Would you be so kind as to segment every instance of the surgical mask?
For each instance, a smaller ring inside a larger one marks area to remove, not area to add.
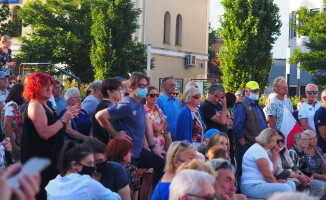
[[[8,88],[10,89],[16,84],[13,83],[11,84],[9,84]]]
[[[96,171],[99,173],[104,173],[106,168],[106,161],[99,163],[96,164]]]
[[[284,146],[278,151],[280,152],[286,147]]]
[[[93,172],[95,171],[95,167],[87,166],[81,164],[79,165],[83,166],[82,170],[79,172],[77,172],[81,175],[87,175],[92,176]]]
[[[252,93],[250,93],[249,98],[249,99],[253,101],[257,101],[259,99],[259,95]]]
[[[147,88],[138,88],[137,91],[136,96],[141,99],[145,98],[148,92]]]

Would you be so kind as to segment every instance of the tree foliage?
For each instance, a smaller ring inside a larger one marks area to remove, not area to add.
[[[8,20],[8,19],[11,15],[8,0],[4,0],[1,6],[0,11],[0,27],[2,34],[3,35],[7,35],[11,37],[16,36],[18,31],[21,31],[21,20],[15,21]]]
[[[31,31],[21,38],[22,42],[21,53],[15,57],[16,59],[22,62],[50,62],[56,64],[64,64],[66,69],[82,79],[82,81],[87,82],[91,81],[93,78],[93,71],[91,67],[89,54],[92,40],[90,30],[92,23],[89,0],[45,0],[28,0],[20,10],[19,14],[23,21],[25,26],[30,26]]]
[[[129,72],[138,71],[144,72],[146,68],[146,46],[138,42],[131,37],[138,27],[137,18],[141,11],[135,8],[133,3],[129,0],[97,0],[92,8],[92,14],[94,21],[91,31],[94,40],[91,51],[91,63],[95,70],[95,77],[101,79],[108,76],[120,76],[127,77]]]
[[[314,75],[312,80],[316,84],[324,88],[326,85],[326,75],[321,73],[326,72],[326,12],[312,12],[305,7],[301,7],[296,13],[297,18],[297,22],[292,23],[290,24],[300,36],[300,37],[305,36],[307,37],[303,44],[308,50],[307,52],[304,52],[298,48],[293,50],[293,56],[289,60],[290,63],[300,63],[300,69],[307,71]],[[326,5],[325,2],[324,0],[324,5]]]
[[[272,53],[271,55],[272,46],[280,32],[281,24],[279,13],[279,9],[273,0],[223,0],[222,5],[224,6],[225,12],[220,20],[222,29],[221,27],[218,31],[219,35],[223,40],[223,44],[220,59],[222,67],[223,77],[222,77],[226,90],[234,92],[239,89],[243,89],[247,82],[253,80],[258,82],[262,91],[263,92],[268,82],[268,76],[272,63]]]
[[[217,43],[218,39],[220,39],[217,33],[217,31],[212,29],[210,25],[209,26],[209,32],[208,49],[209,58],[208,65],[209,73],[212,75],[220,75],[221,73],[220,69],[218,68],[219,66],[219,60],[217,54],[214,50],[213,46],[212,45],[216,43]]]

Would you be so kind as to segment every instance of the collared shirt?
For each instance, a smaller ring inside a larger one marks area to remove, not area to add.
[[[63,96],[61,94],[59,97],[59,100],[55,100],[56,106],[57,115],[59,116],[60,112],[66,108],[68,106]]]
[[[162,95],[160,95],[158,99],[156,104],[161,108],[165,116],[167,116],[167,120],[169,127],[169,132],[173,135],[175,134],[176,130],[176,124],[177,120],[180,110],[180,105],[178,99],[172,96],[170,99],[164,92]]]
[[[314,131],[315,129],[314,116],[316,111],[322,106],[322,104],[321,102],[317,102],[316,101],[315,106],[307,101],[306,101],[300,106],[298,116],[299,120],[302,119],[307,119],[308,124]]]
[[[267,106],[268,115],[274,116],[276,117],[275,124],[275,129],[280,130],[282,125],[284,109],[284,105],[291,113],[293,112],[293,108],[291,100],[285,97],[283,101],[277,98],[277,97],[273,97],[270,102]]]
[[[0,89],[0,100],[3,104],[4,106],[5,104],[5,100],[7,97],[9,93],[10,92],[6,89],[5,93],[4,91],[3,93]]]
[[[243,129],[245,120],[246,120],[246,111],[242,103],[238,103],[236,107],[234,112],[233,129],[234,134],[237,140],[239,140],[244,137]],[[248,105],[254,109],[257,113],[259,118],[261,130],[263,130],[268,127],[267,126],[267,125],[264,118],[264,114],[261,110],[258,105],[258,101],[255,102],[255,104],[250,101],[247,97],[244,97],[244,98]]]

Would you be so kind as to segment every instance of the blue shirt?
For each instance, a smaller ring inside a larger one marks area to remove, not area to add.
[[[318,128],[318,126],[326,126],[326,109],[324,107],[320,107],[315,113],[314,117],[314,121],[316,130],[317,140],[318,140],[317,145],[322,148],[323,153],[326,153],[326,142],[322,139],[321,134]]]
[[[132,158],[137,160],[140,156],[140,153],[142,149],[144,140],[145,133],[146,117],[146,111],[144,106],[142,102],[138,102],[131,98],[130,96],[125,97],[118,103],[114,106],[107,109],[108,113],[110,114],[113,127],[118,131],[124,130],[132,139],[133,148],[132,151],[133,154]]]
[[[173,135],[175,135],[176,129],[176,123],[180,110],[180,105],[178,99],[172,96],[170,99],[164,92],[162,95],[160,95],[158,99],[156,104],[161,108],[165,116],[167,116],[167,121],[169,126],[169,130],[168,131]]]
[[[162,182],[164,183],[159,182],[156,186],[151,198],[151,200],[159,200],[158,196],[158,192],[159,192],[160,196],[160,199],[163,200],[168,200],[169,198],[169,187],[171,183],[172,182]],[[158,191],[158,186],[160,187]]]
[[[61,111],[65,109],[68,105],[65,100],[63,96],[61,94],[59,97],[59,100],[55,100],[56,106],[56,110],[58,117],[59,115],[61,112]]]
[[[242,103],[238,103],[236,107],[234,112],[233,129],[234,134],[236,139],[239,140],[244,137],[243,129],[245,120],[246,120],[246,111]],[[244,97],[245,100],[250,107],[254,108],[254,109],[257,113],[259,118],[261,130],[263,130],[268,127],[267,126],[267,125],[264,118],[264,114],[258,105],[258,101],[255,102],[255,104],[250,101],[247,97]]]

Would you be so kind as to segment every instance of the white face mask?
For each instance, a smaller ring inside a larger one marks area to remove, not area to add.
[[[10,89],[16,84],[13,83],[11,84],[9,84],[8,88]]]

